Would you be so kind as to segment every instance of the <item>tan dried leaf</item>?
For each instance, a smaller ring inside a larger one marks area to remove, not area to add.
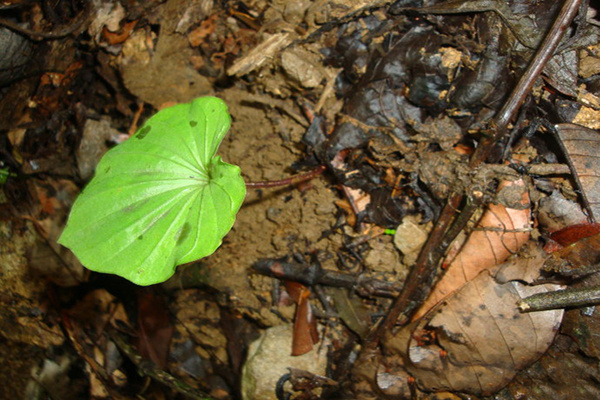
[[[592,216],[597,222],[600,218],[600,172],[600,159],[598,155],[600,152],[600,132],[579,125],[573,124],[560,124],[556,126],[561,145],[569,162],[573,175],[577,182],[583,198],[587,206],[593,214]],[[598,115],[595,115],[595,121],[598,121]]]

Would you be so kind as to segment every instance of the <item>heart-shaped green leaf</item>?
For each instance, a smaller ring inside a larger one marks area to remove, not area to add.
[[[176,266],[210,255],[219,247],[223,238],[231,228],[245,195],[245,184],[241,176],[239,167],[225,163],[215,154],[231,123],[227,107],[222,100],[212,97],[203,97],[186,104],[182,104],[162,110],[148,120],[140,130],[128,140],[107,152],[98,165],[95,176],[76,200],[59,242],[73,251],[83,265],[94,271],[117,274],[139,285],[148,285],[164,281],[173,275]]]

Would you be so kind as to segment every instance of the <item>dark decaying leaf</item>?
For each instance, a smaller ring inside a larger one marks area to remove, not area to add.
[[[17,33],[5,28],[0,28],[0,51],[3,55],[0,60],[0,86],[4,86],[20,78],[22,75],[32,55],[34,47],[33,43]]]
[[[600,135],[597,131],[589,129],[579,125],[571,124],[557,124],[556,129],[559,137],[559,141],[564,151],[572,170],[573,176],[577,183],[581,192],[582,197],[587,207],[591,213],[590,217],[594,222],[600,219]]]
[[[330,287],[328,289],[328,293],[331,297],[335,305],[336,310],[341,319],[347,327],[359,336],[363,337],[368,333],[370,318],[369,308],[361,301],[361,298],[348,291],[346,288]]]
[[[138,335],[137,346],[138,350],[143,357],[155,363],[159,368],[163,369],[166,364],[170,346],[171,339],[174,332],[174,327],[171,323],[169,313],[162,299],[149,290],[141,288],[138,293]]]
[[[438,109],[443,106],[441,92],[448,89],[447,68],[442,65],[439,49],[443,45],[444,37],[428,27],[417,26],[412,28],[398,40],[391,44],[390,50],[383,57],[379,54],[374,55],[361,81],[348,93],[343,112],[352,119],[339,124],[328,142],[326,150],[326,158],[331,159],[343,149],[361,147],[371,139],[376,137],[392,145],[391,136],[407,141],[408,137],[407,121],[422,119],[423,111],[413,104],[421,105]],[[414,104],[407,101],[402,89],[408,83],[407,90]],[[353,56],[345,54],[344,58]]]
[[[493,269],[484,271],[430,311],[423,318],[408,326],[398,334],[387,338],[385,342],[388,358],[384,363],[390,365],[398,364],[395,359],[400,356],[409,361],[405,368],[416,380],[421,389],[429,391],[451,390],[485,396],[493,394],[508,383],[519,371],[539,358],[548,348],[552,342],[562,319],[563,310],[556,310],[525,314],[518,311],[515,303],[522,298],[532,294],[554,290],[560,286],[551,284],[532,286],[522,283],[535,277],[532,271],[538,271],[544,260],[544,253],[536,247],[533,256],[502,264]]]
[[[492,11],[500,17],[502,21],[521,44],[531,49],[535,49],[543,37],[544,27],[549,24],[549,20],[554,14],[556,3],[549,5],[545,2],[505,2],[501,0],[474,0],[470,1],[458,0],[446,0],[414,9],[420,13],[427,14],[448,14],[471,13],[480,13],[488,11]],[[402,2],[396,2],[391,8],[391,13],[399,13],[407,5]],[[519,14],[526,14],[529,18],[522,18]],[[404,9],[413,9],[409,7]]]
[[[544,70],[545,78],[553,87],[563,93],[573,97],[577,97],[577,69],[578,59],[576,50],[572,50],[558,54],[550,59]]]

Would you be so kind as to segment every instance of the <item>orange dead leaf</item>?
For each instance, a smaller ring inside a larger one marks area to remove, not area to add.
[[[454,148],[456,152],[462,155],[470,155],[473,153],[474,149],[470,146],[464,145],[466,144],[460,144],[455,145]]]
[[[216,21],[219,15],[215,14],[201,22],[200,26],[193,30],[188,34],[188,40],[192,47],[196,47],[200,45],[216,28]]]
[[[347,199],[342,199],[334,201],[335,205],[337,206],[345,212],[347,221],[350,226],[355,226],[356,224],[356,216],[353,211],[352,207],[350,203]]]
[[[112,45],[115,44],[120,44],[127,40],[133,31],[138,22],[137,18],[135,21],[128,22],[123,26],[119,32],[112,32],[105,26],[102,30],[102,35],[108,44]]]
[[[50,192],[47,185],[45,185],[40,181],[39,184],[34,186],[41,208],[42,212],[48,215],[52,215],[57,207],[59,207],[58,203],[58,199]]]
[[[64,72],[48,72],[41,75],[40,82],[40,86],[46,86],[50,85],[55,87],[66,86],[70,84],[78,71],[83,67],[83,63],[81,61],[77,61],[70,64]]]
[[[139,20],[135,20],[124,24],[124,25],[119,32],[112,32],[105,26],[103,29],[102,34],[105,39],[107,43],[111,45],[120,44],[124,42],[128,39]]]
[[[473,231],[456,257],[452,259],[448,267],[448,271],[435,287],[429,297],[415,315],[413,320],[417,319],[423,315],[436,304],[466,283],[476,277],[482,271],[502,262],[528,241],[530,224],[529,196],[522,180],[512,182],[503,182],[500,186],[500,190],[514,186],[522,188],[519,208],[508,208],[499,204],[490,204],[480,221],[477,228]]]

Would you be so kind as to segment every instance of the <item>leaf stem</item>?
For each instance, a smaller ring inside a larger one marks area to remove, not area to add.
[[[257,189],[277,187],[282,187],[307,181],[321,174],[325,171],[326,167],[323,165],[321,165],[308,172],[303,174],[295,175],[291,177],[279,180],[269,181],[250,182],[246,182],[246,187],[250,189]]]

